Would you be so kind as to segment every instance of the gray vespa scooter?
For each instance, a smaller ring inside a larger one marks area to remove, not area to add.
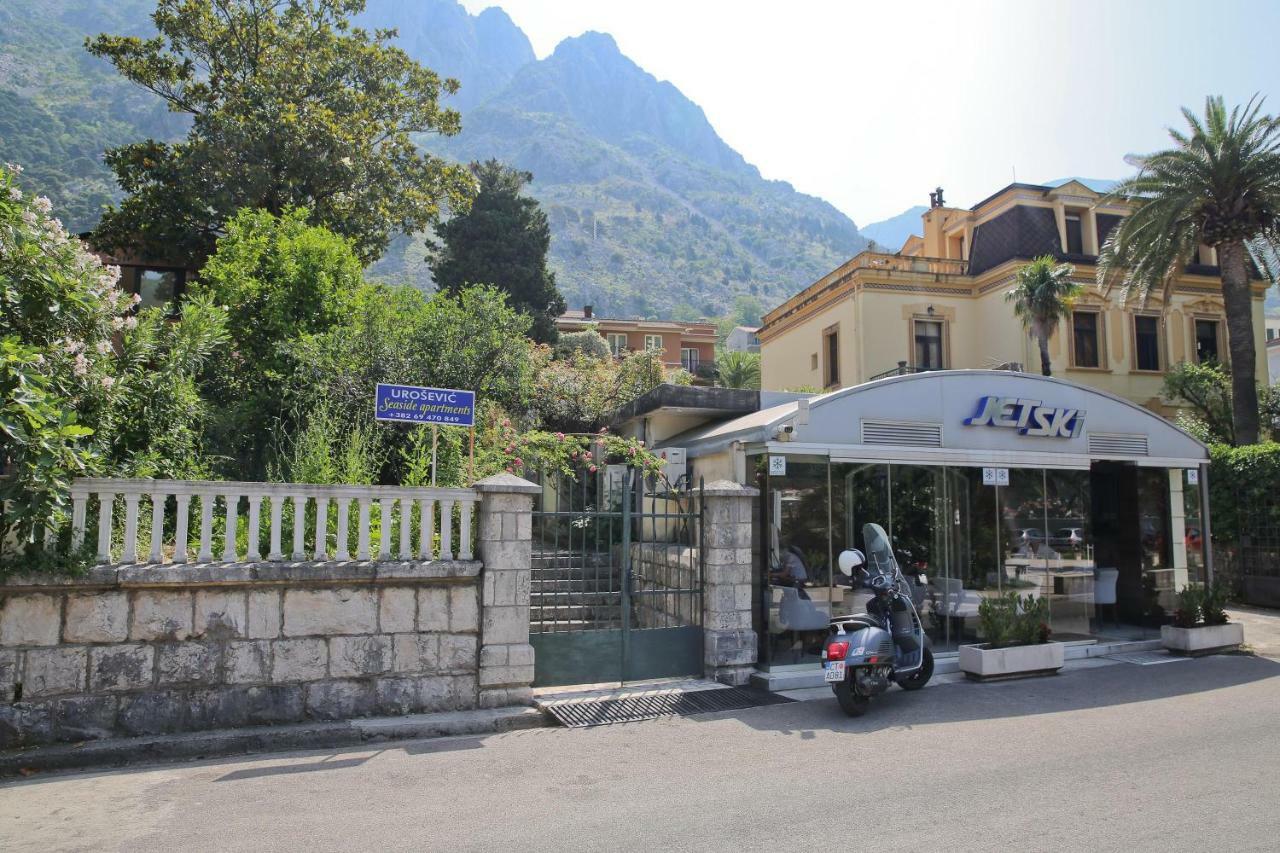
[[[833,618],[822,656],[825,682],[829,683],[843,711],[850,716],[861,716],[867,709],[871,697],[887,691],[892,681],[906,690],[917,690],[925,686],[933,674],[934,664],[931,648],[905,578],[893,553],[889,538],[881,526],[871,523],[862,528],[869,555],[856,550],[845,550],[838,557],[838,567],[843,574],[873,593],[866,613]],[[924,575],[912,579],[918,586],[928,582]]]

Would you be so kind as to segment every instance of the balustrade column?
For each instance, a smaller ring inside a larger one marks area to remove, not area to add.
[[[378,560],[389,560],[391,556],[392,506],[394,502],[393,498],[381,497],[379,501],[381,525]]]
[[[262,495],[251,494],[248,498],[249,508],[247,538],[247,547],[246,560],[251,562],[260,560],[261,556],[259,547],[260,533],[260,511]]]
[[[411,544],[411,526],[414,502],[412,498],[402,497],[398,500],[400,521],[398,557],[401,560],[412,560],[413,556]]]
[[[419,560],[431,560],[433,556],[433,544],[435,525],[435,501],[430,499],[419,500],[421,514],[419,538]]]
[[[458,559],[463,560],[473,560],[472,543],[472,516],[474,504],[473,500],[462,500],[460,504],[459,549]]]
[[[126,493],[124,497],[126,508],[124,539],[121,559],[122,563],[135,563],[137,559],[137,528],[140,494],[134,493]]]
[[[440,555],[440,560],[453,560],[454,556],[452,548],[452,512],[455,501],[447,499],[440,501],[441,510],[440,515],[440,534],[441,538]]]
[[[316,512],[315,537],[313,556],[315,560],[320,561],[327,559],[327,521],[328,499],[319,495],[315,498]]]
[[[177,494],[176,499],[175,530],[175,545],[173,562],[177,564],[185,564],[188,559],[188,533],[190,496],[185,494]]]
[[[268,561],[283,561],[283,555],[281,542],[282,532],[282,513],[285,497],[273,494],[270,499],[271,504],[270,513],[270,540]]]
[[[164,513],[167,496],[164,492],[153,492],[150,496],[152,504],[151,535],[149,562],[154,563],[163,563],[163,541]]]
[[[97,555],[98,563],[109,563],[111,559],[112,515],[115,494],[111,492],[98,492],[99,504],[99,521]]]
[[[212,524],[213,512],[216,495],[208,492],[198,494],[200,502],[200,533],[199,548],[197,556],[197,562],[209,562],[213,561],[212,544]]]
[[[370,498],[362,497],[357,500],[359,506],[357,559],[361,561],[368,561],[370,557]]]
[[[305,513],[305,495],[294,495],[292,499],[294,511],[292,560],[297,561],[305,560],[304,541]]]
[[[223,497],[225,504],[225,527],[224,546],[222,557],[223,562],[235,562],[237,558],[236,540],[238,523],[238,494],[226,493]]]
[[[349,507],[351,499],[339,496],[336,500],[337,508],[337,538],[334,559],[340,561],[347,561],[351,559],[348,547]]]
[[[83,545],[86,523],[87,506],[88,494],[83,492],[73,492],[72,527],[72,536],[71,545],[73,551],[78,551]]]

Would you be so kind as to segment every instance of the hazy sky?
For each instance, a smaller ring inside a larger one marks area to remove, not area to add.
[[[669,80],[703,108],[722,137],[768,178],[781,179],[833,203],[862,225],[928,202],[927,193],[941,183],[949,204],[970,206],[1014,179],[1032,183],[1073,175],[1109,179],[1128,173],[1122,155],[1163,147],[1167,126],[1181,123],[1180,105],[1199,109],[1208,92],[1243,101],[1257,90],[1269,96],[1269,112],[1280,112],[1279,0],[1059,0],[934,2],[825,0],[462,0],[471,12],[499,4],[528,35],[539,57],[548,55],[561,39],[589,30],[612,33],[623,52],[656,77]]]

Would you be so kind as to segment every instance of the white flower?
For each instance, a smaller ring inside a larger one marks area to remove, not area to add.
[[[110,389],[115,383],[115,379],[109,376],[105,376],[100,379],[102,385],[104,389]]]
[[[136,306],[140,304],[143,298],[137,293],[131,294],[131,303]]]
[[[52,209],[51,201],[46,196],[38,196],[33,203],[33,207],[41,213],[48,214]]]
[[[82,377],[88,374],[89,367],[89,363],[83,354],[77,354],[73,366],[73,373],[77,376]]]
[[[34,211],[28,209],[23,211],[21,217],[24,224],[33,227],[38,224],[38,218]]]
[[[9,196],[10,200],[15,201],[19,201],[22,199],[23,195],[20,189],[16,187],[11,187],[9,191]]]
[[[95,348],[99,354],[106,355],[112,351],[112,347],[110,341],[102,340],[97,343]]]
[[[124,319],[124,328],[131,330],[135,329],[139,323],[137,317],[130,315]]]
[[[125,323],[124,318],[118,317],[113,317],[111,321],[112,330],[119,331],[124,328]]]
[[[6,162],[4,165],[6,169],[16,175],[23,173],[23,167],[18,164]]]
[[[69,338],[64,339],[63,349],[68,354],[78,354],[84,347],[83,342],[75,341]]]

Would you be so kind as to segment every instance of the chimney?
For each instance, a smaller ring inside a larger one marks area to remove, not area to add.
[[[593,315],[593,305],[587,304],[583,306],[583,311],[584,319],[592,319]]]

